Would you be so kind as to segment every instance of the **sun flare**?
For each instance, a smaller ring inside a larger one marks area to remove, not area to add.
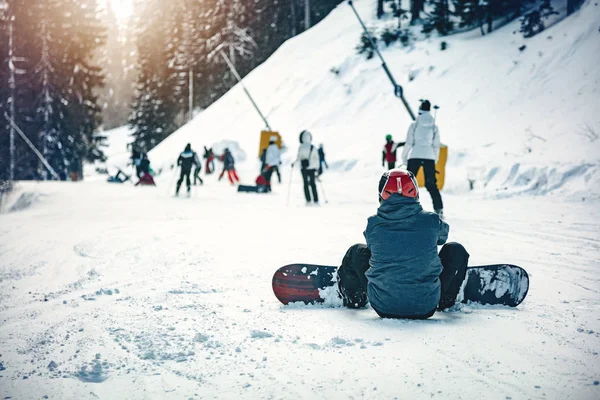
[[[133,12],[133,7],[132,0],[108,0],[108,5],[112,8],[116,15],[120,19],[125,19],[131,16]]]

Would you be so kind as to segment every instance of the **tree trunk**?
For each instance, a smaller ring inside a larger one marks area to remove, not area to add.
[[[307,30],[311,27],[310,14],[310,0],[305,0],[305,30]]]
[[[377,5],[377,18],[381,18],[383,16],[384,12],[384,8],[383,6],[384,0],[378,0]]]
[[[411,0],[411,24],[414,24],[420,17],[420,12],[423,11],[424,7],[424,0]]]
[[[296,31],[296,26],[297,22],[296,17],[296,3],[295,5],[296,0],[291,0],[291,35],[292,37],[296,36],[297,32]]]
[[[576,11],[581,2],[580,0],[567,0],[567,16],[571,15],[572,13]]]

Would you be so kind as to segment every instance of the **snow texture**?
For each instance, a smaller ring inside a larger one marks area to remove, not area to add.
[[[257,174],[258,132],[263,125],[238,86],[149,154],[155,170],[165,167],[155,187],[107,184],[104,176],[75,183],[22,181],[8,197],[0,215],[0,398],[148,399],[245,398],[369,398],[596,399],[600,397],[600,261],[600,208],[598,198],[598,103],[599,7],[588,1],[578,13],[528,41],[526,52],[516,50],[522,43],[513,23],[482,39],[471,33],[451,36],[449,49],[439,53],[439,38],[416,44],[411,51],[389,48],[383,52],[412,104],[424,96],[443,106],[438,115],[442,140],[450,146],[447,186],[443,193],[451,241],[461,242],[470,253],[470,265],[508,263],[524,267],[532,278],[527,300],[517,308],[464,305],[422,321],[380,319],[371,308],[352,310],[341,307],[334,287],[324,295],[329,302],[319,306],[282,306],[271,292],[271,278],[277,268],[292,263],[339,265],[348,247],[361,241],[367,218],[377,207],[376,187],[379,179],[381,141],[388,131],[401,140],[409,121],[376,61],[364,61],[353,53],[361,31],[345,3],[313,29],[288,42],[262,66],[251,73],[246,83],[274,127],[280,129],[288,146],[281,185],[274,183],[271,195],[244,195],[212,174],[187,197],[173,198],[175,172],[168,169],[188,141],[197,149],[226,142],[248,156],[237,165],[242,181],[253,182]],[[295,152],[299,131],[312,130],[318,143],[323,142],[331,168],[322,177],[329,204],[305,208],[299,173],[286,168]],[[355,1],[359,13],[372,21],[374,1]],[[34,198],[14,212],[7,212],[19,198]],[[421,203],[431,211],[430,197],[422,190]],[[411,83],[406,82],[409,72],[423,69]],[[468,192],[468,179],[474,179],[474,192]],[[287,206],[288,178],[291,182],[291,197]]]

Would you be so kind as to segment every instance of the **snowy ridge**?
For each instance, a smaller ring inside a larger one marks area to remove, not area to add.
[[[600,74],[600,43],[597,22],[600,18],[600,6],[588,1],[578,12],[531,39],[523,39],[518,32],[518,20],[483,38],[476,31],[418,42],[408,50],[393,46],[382,50],[390,68],[404,89],[411,106],[416,110],[419,98],[427,98],[441,106],[437,119],[443,142],[450,147],[446,181],[447,192],[463,193],[473,189],[490,195],[504,197],[516,194],[565,195],[576,194],[575,198],[598,198],[600,193]],[[361,28],[349,8],[344,2],[316,27],[287,42],[268,60],[245,78],[245,83],[274,128],[279,130],[290,150],[285,158],[287,163],[295,156],[299,131],[309,128],[314,134],[316,143],[323,143],[332,169],[353,179],[372,178],[380,173],[380,151],[385,134],[392,133],[396,140],[403,140],[410,120],[400,101],[393,97],[388,81],[377,60],[365,60],[354,53]],[[251,171],[245,181],[253,180],[257,169],[258,135],[263,123],[238,85],[212,106],[168,138],[150,153],[154,163],[170,165],[188,141],[198,149],[225,139],[235,141],[249,156],[242,168]],[[374,24],[374,1],[355,1],[356,7],[369,24]],[[440,51],[441,41],[447,42],[448,50]]]

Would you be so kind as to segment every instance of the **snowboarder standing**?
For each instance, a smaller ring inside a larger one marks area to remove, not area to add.
[[[323,144],[320,144],[319,147],[318,151],[319,157],[319,163],[318,176],[322,175],[323,173],[323,164],[328,170],[328,165],[325,159],[325,155],[323,147]]]
[[[404,143],[395,143],[392,139],[392,135],[388,134],[386,137],[386,143],[384,146],[382,153],[382,166],[384,167],[386,162],[387,162],[389,170],[394,169],[396,164],[397,158],[396,152],[398,147],[404,145]]]
[[[229,149],[225,147],[224,154],[219,157],[224,164],[223,170],[218,179],[220,181],[223,177],[226,171],[227,172],[228,178],[231,184],[234,186],[235,182],[239,182],[239,178],[235,169],[235,161]]]
[[[281,183],[281,177],[279,169],[279,165],[281,164],[281,151],[276,143],[277,137],[274,136],[270,138],[270,143],[265,152],[264,169],[262,170],[266,169],[265,177],[270,185],[272,175],[275,171],[278,177],[278,182]]]
[[[177,182],[176,191],[177,196],[184,178],[186,179],[187,192],[190,193],[191,187],[190,177],[192,166],[195,164],[196,160],[194,156],[195,153],[191,150],[191,145],[192,144],[188,143],[183,151],[180,155],[178,159],[177,164],[181,168],[180,173],[180,177]]]
[[[312,200],[316,205],[319,202],[315,179],[316,179],[315,175],[319,166],[319,157],[317,149],[312,144],[312,135],[309,131],[305,130],[300,133],[300,145],[296,161],[292,164],[292,168],[298,161],[300,163],[303,180],[305,197],[307,204],[311,204],[311,190],[312,192]]]
[[[438,310],[443,310],[453,306],[465,277],[469,255],[462,245],[455,243],[446,243],[450,226],[437,215],[423,210],[419,202],[418,186],[414,175],[409,171],[395,169],[384,173],[379,182],[379,207],[376,215],[369,218],[364,234],[367,244],[358,244],[351,247],[347,252],[338,271],[338,287],[345,306],[352,308],[361,308],[370,302],[373,309],[383,318],[427,319]],[[444,245],[438,255],[437,245]]]
[[[440,137],[438,128],[435,124],[435,120],[430,113],[431,106],[430,101],[426,100],[421,103],[417,120],[410,125],[408,130],[407,137],[402,154],[402,159],[408,170],[416,176],[420,168],[423,167],[425,179],[425,186],[432,198],[434,211],[443,218],[443,206],[442,199],[437,184],[436,172],[435,165],[439,157],[440,145]]]

